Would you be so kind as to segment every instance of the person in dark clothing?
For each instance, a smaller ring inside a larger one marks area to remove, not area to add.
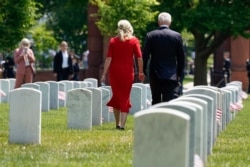
[[[149,68],[149,78],[150,86],[152,94],[152,105],[162,102],[166,102],[178,97],[180,95],[179,93],[181,81],[183,79],[185,64],[185,57],[182,38],[180,33],[174,31],[169,28],[171,24],[171,14],[164,12],[159,14],[158,19],[159,28],[148,33],[147,34],[143,51],[143,64],[145,64],[144,69],[144,74],[146,74],[147,69],[146,71],[147,65],[150,59]]]
[[[6,59],[4,64],[3,65],[3,78],[15,78],[14,67],[15,64],[13,58],[8,56]]]
[[[248,58],[246,62],[246,67],[248,79],[248,94],[250,94],[250,62]]]
[[[72,59],[69,53],[68,52],[68,46],[67,42],[63,41],[62,40],[60,47],[60,51],[56,53],[55,58],[54,56],[54,61],[53,72],[56,79],[58,81],[64,80],[68,80],[72,78],[73,76],[73,72]]]
[[[224,58],[223,69],[226,80],[226,83],[229,83],[230,82],[231,72],[231,63],[230,56],[230,52],[225,52],[224,54]]]
[[[75,57],[74,59],[73,57],[73,76],[72,80],[79,81],[79,76],[78,75],[80,70],[79,65],[79,58]]]

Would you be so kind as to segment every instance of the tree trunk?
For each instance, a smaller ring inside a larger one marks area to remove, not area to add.
[[[87,78],[94,78],[98,80],[100,79],[100,69],[103,62],[103,38],[98,28],[95,23],[97,19],[96,17],[92,17],[93,14],[97,14],[96,13],[98,9],[97,6],[93,5],[90,3],[89,2],[88,9],[88,48],[89,52],[88,59],[88,67],[86,75]]]
[[[204,57],[207,57],[201,54],[203,53],[199,52],[196,52],[195,60],[195,64],[194,79],[194,86],[199,85],[207,85],[207,58]]]

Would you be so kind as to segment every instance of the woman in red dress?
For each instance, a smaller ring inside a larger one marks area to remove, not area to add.
[[[116,129],[124,130],[128,113],[131,106],[130,98],[130,94],[132,86],[134,79],[134,55],[137,59],[139,72],[139,80],[142,81],[144,80],[143,67],[143,63],[139,40],[133,35],[133,28],[128,20],[120,20],[118,23],[118,35],[110,39],[108,51],[104,66],[103,74],[101,78],[101,82],[105,82],[105,78],[108,71],[109,72],[109,76],[112,93],[112,97],[107,104],[107,106],[113,107],[113,110],[116,122]]]

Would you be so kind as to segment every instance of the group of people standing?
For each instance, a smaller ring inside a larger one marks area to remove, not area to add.
[[[133,82],[134,82],[134,62],[138,62],[138,77],[139,81],[143,82],[146,76],[148,77],[152,95],[152,105],[162,102],[168,101],[178,97],[185,64],[185,57],[182,38],[179,33],[170,29],[171,21],[172,23],[171,14],[163,12],[158,15],[158,23],[159,27],[157,29],[147,33],[145,40],[145,44],[142,50],[140,44],[139,39],[133,35],[134,31],[132,26],[128,20],[121,20],[118,22],[117,35],[110,39],[102,76],[100,77],[101,82],[105,82],[108,75],[112,91],[112,96],[107,106],[113,107],[113,110],[116,122],[116,129],[124,130],[128,114],[131,107],[130,94]],[[19,48],[16,49],[14,55],[14,62],[16,65],[16,83],[15,88],[19,87],[24,83],[32,82],[35,72],[33,66],[35,62],[35,58],[33,52],[30,48],[30,43],[28,39],[24,38],[21,42]],[[78,60],[73,58],[68,52],[68,42],[62,41],[60,45],[60,50],[55,54],[53,65],[53,70],[54,76],[57,81],[66,80],[79,80],[77,78],[79,70]]]
[[[33,52],[30,48],[30,40],[26,38],[23,38],[20,43],[19,47],[15,49],[14,54],[14,61],[11,57],[7,57],[5,63],[3,64],[4,70],[3,72],[4,78],[16,78],[15,88],[17,88],[21,87],[21,85],[25,83],[29,83],[33,82],[33,79],[35,75],[35,69],[34,64],[36,60]],[[56,80],[58,81],[65,80],[79,80],[78,76],[79,70],[80,72],[79,62],[79,58],[77,57],[71,56],[68,52],[68,46],[67,42],[63,41],[60,45],[60,49],[56,54],[54,58],[53,72]],[[14,66],[16,67],[16,71],[14,73]]]

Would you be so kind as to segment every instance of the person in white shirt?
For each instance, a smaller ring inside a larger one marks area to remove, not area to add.
[[[53,72],[55,77],[57,81],[66,80],[68,80],[72,78],[73,71],[72,60],[72,59],[68,52],[68,46],[67,42],[63,41],[62,41],[60,45],[60,51],[56,53],[55,57],[54,58]]]

